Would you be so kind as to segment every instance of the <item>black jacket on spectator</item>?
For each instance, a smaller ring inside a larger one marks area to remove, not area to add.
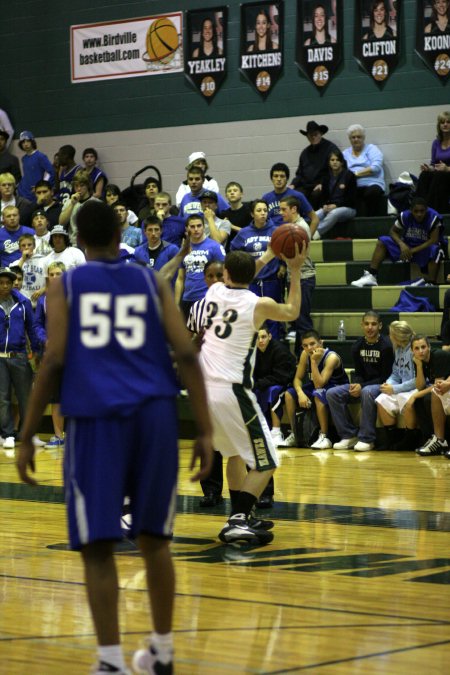
[[[294,178],[292,183],[296,189],[304,187],[310,189],[322,182],[325,176],[328,172],[328,158],[332,151],[336,151],[337,147],[331,142],[323,138],[317,145],[310,145],[301,152],[299,159],[299,164]]]
[[[17,184],[20,181],[22,177],[20,166],[18,158],[10,153],[10,152],[6,150],[0,154],[0,173],[11,173],[14,177]]]
[[[265,351],[256,350],[256,357],[254,373],[254,388],[261,390],[272,385],[289,385],[293,380],[296,369],[296,361],[295,357],[286,346],[277,340],[271,339]]]
[[[338,207],[343,207],[356,208],[357,181],[353,172],[349,170],[345,169],[336,179],[330,171],[328,175],[322,182],[321,201],[321,205],[334,204]]]
[[[15,194],[15,206],[18,208],[20,217],[20,225],[24,225],[31,228],[32,220],[32,215],[34,211],[38,208],[36,204],[25,198]]]
[[[380,335],[378,341],[373,344],[367,343],[364,337],[360,337],[352,346],[352,356],[355,367],[355,371],[352,379],[353,383],[358,383],[363,387],[368,385],[379,384],[386,382],[387,378],[391,375],[394,358],[394,353],[392,344],[388,337],[384,335]]]

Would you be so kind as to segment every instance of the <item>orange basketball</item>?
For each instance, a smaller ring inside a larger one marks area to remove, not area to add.
[[[147,32],[146,40],[147,54],[146,54],[148,61],[153,62],[169,63],[172,59],[179,46],[179,36],[176,27],[172,21],[166,17],[162,17],[151,24]]]
[[[295,256],[295,244],[297,244],[300,251],[303,242],[309,243],[309,238],[307,232],[300,226],[292,224],[282,224],[274,230],[271,237],[271,241],[270,245],[274,254],[278,257],[280,257],[282,253],[286,258],[291,258]]]

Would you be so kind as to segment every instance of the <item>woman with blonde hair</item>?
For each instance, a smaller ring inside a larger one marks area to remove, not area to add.
[[[422,163],[416,192],[417,196],[423,197],[429,205],[441,214],[450,212],[449,199],[450,201],[450,111],[444,111],[437,116],[437,136],[432,144],[431,151],[431,159],[430,164]]]
[[[414,450],[417,446],[420,433],[417,428],[416,415],[413,405],[407,405],[409,401],[417,391],[411,342],[414,336],[414,330],[407,322],[398,320],[391,323],[389,327],[389,334],[394,350],[394,362],[391,374],[385,382],[380,385],[380,394],[375,400],[377,404],[379,418],[384,427],[386,439],[386,449],[393,450]],[[400,432],[397,428],[397,417],[402,413],[406,426],[403,437],[399,440]]]

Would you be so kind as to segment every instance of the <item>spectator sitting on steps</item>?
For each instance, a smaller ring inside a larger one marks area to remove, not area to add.
[[[423,285],[427,282],[436,283],[440,260],[444,259],[444,250],[443,223],[441,215],[427,205],[423,198],[417,197],[412,200],[411,209],[401,213],[391,229],[390,234],[379,237],[372,258],[369,269],[365,271],[362,277],[350,283],[353,287],[378,286],[377,276],[379,266],[387,256],[394,262],[400,261],[416,263],[420,267],[423,277],[415,281],[412,285]]]

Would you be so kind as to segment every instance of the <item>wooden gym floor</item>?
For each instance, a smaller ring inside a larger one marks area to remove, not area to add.
[[[182,442],[178,511],[173,549],[178,575],[175,629],[177,675],[201,675],[311,673],[319,675],[378,674],[443,675],[450,672],[450,461],[442,457],[422,459],[411,453],[317,451],[293,449],[282,451],[283,463],[276,476],[276,504],[267,514],[276,520],[274,541],[267,547],[243,548],[221,545],[216,537],[225,520],[226,505],[207,510],[198,507],[200,487],[188,481],[189,442]],[[0,455],[0,534],[0,674],[11,675],[87,674],[95,659],[95,639],[85,599],[80,555],[67,550],[61,475],[61,456],[44,451],[37,457],[39,487],[35,489],[19,484],[12,460]],[[117,556],[120,575],[123,642],[127,661],[150,629],[144,576],[138,555],[131,545],[123,544]]]

